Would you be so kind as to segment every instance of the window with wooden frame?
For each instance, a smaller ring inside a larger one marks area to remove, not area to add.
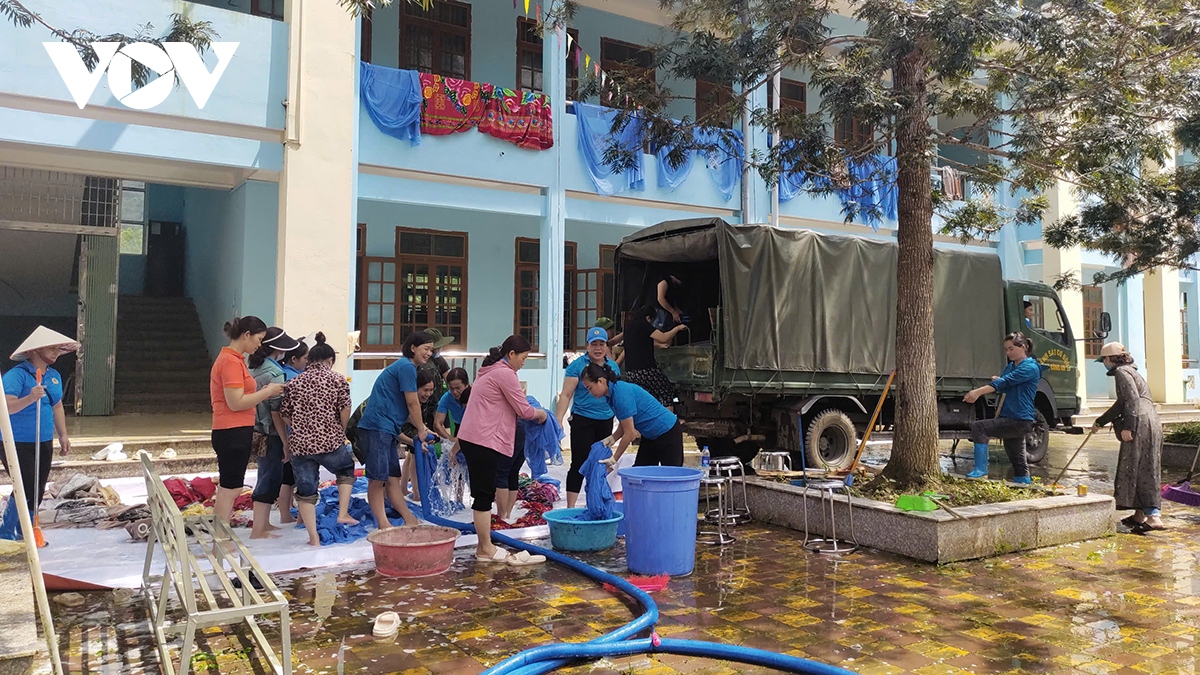
[[[397,351],[411,332],[432,327],[456,338],[456,345],[466,345],[467,286],[466,281],[468,251],[466,233],[397,228],[394,257],[362,256],[359,286],[361,290],[358,326],[361,332],[362,351]]]
[[[372,43],[373,37],[372,33],[373,27],[373,7],[368,7],[362,15],[361,37],[360,48],[360,57],[363,62],[370,63],[372,56]]]
[[[540,317],[539,305],[540,291],[540,243],[539,239],[515,238],[515,282],[514,333],[529,339],[535,350],[539,349]],[[563,345],[568,346],[572,344],[573,321],[572,308],[576,283],[576,242],[566,242],[565,255]]]
[[[282,21],[285,15],[285,0],[252,0],[251,5],[251,13],[256,16],[260,16]]]
[[[734,96],[732,86],[703,78],[696,79],[695,113],[697,122],[710,126],[716,126],[724,128],[732,128],[736,116],[731,106]],[[726,113],[723,118],[718,120],[709,119],[710,115],[716,114],[717,110],[722,110]]]
[[[780,111],[794,111],[802,113],[806,113],[806,84],[798,81],[781,78],[780,83]],[[774,93],[773,87],[768,87],[768,108],[773,109]]]
[[[616,314],[619,310],[614,308],[615,298],[615,258],[616,246],[601,244],[599,248],[599,256],[601,275],[599,306],[602,316],[607,316],[615,321],[617,318]]]
[[[452,0],[439,0],[430,5],[428,11],[416,3],[404,2],[400,18],[400,68],[469,80],[471,71],[471,6]]]
[[[601,68],[610,75],[617,74],[627,80],[632,81],[656,82],[656,73],[654,65],[653,53],[644,47],[607,38],[601,38]],[[607,102],[603,95],[601,103]]]
[[[1101,322],[1100,318],[1103,311],[1103,289],[1099,287],[1089,286],[1082,287],[1084,334],[1086,338],[1084,342],[1085,358],[1090,359],[1098,358],[1101,350],[1103,341],[1099,339]],[[1186,338],[1186,325],[1185,327],[1185,340]]]
[[[543,73],[543,38],[537,22],[524,17],[517,17],[516,69],[516,85],[519,90],[544,92]],[[568,49],[566,62],[567,96],[568,100],[577,100],[579,82],[579,66],[574,49]],[[579,39],[578,29],[567,28],[568,33],[577,43]]]
[[[835,128],[835,142],[844,147],[854,149],[867,148],[873,141],[873,131],[870,125],[852,116],[843,116],[838,122]]]

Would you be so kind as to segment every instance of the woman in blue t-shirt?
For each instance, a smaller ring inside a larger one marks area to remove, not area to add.
[[[556,415],[565,428],[568,406],[571,410],[570,425],[570,448],[571,462],[566,484],[567,508],[574,508],[584,481],[580,469],[589,456],[592,445],[610,435],[613,430],[613,412],[606,399],[592,396],[580,378],[587,365],[607,366],[615,376],[620,376],[620,369],[616,362],[608,358],[608,335],[605,329],[593,326],[587,333],[588,346],[586,354],[577,358],[567,367],[562,392],[558,395]]]
[[[1034,402],[1041,375],[1040,366],[1034,357],[1032,341],[1020,332],[1007,335],[1004,341],[1005,354],[1009,361],[1001,375],[993,379],[991,384],[971,390],[963,399],[966,403],[974,403],[982,397],[992,393],[1004,393],[1004,401],[998,417],[981,419],[972,422],[970,434],[974,445],[974,470],[966,475],[972,479],[986,479],[988,475],[988,443],[991,438],[1001,438],[1014,472],[1013,483],[1031,484],[1026,455],[1026,437],[1035,427],[1036,411]]]
[[[644,389],[632,383],[621,381],[611,369],[590,363],[582,372],[582,382],[593,397],[606,400],[619,422],[617,430],[603,441],[608,448],[617,444],[613,457],[605,461],[612,470],[637,432],[642,438],[634,466],[682,466],[684,457],[682,431],[677,416]]]
[[[361,418],[357,425],[360,442],[364,447],[366,476],[368,480],[368,501],[380,529],[392,527],[386,516],[385,497],[402,516],[406,525],[415,525],[419,522],[407,507],[401,484],[401,469],[398,446],[402,426],[407,422],[413,424],[416,439],[427,439],[431,434],[423,419],[417,384],[417,367],[428,361],[433,355],[433,337],[422,331],[417,331],[408,336],[402,348],[403,356],[382,371],[375,382]]]
[[[447,372],[444,378],[448,389],[439,399],[434,419],[434,431],[444,438],[451,440],[453,444],[457,444],[457,430],[461,425],[469,394],[470,387],[469,376],[464,368],[453,368]]]

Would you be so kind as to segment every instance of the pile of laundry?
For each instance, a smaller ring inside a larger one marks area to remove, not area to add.
[[[521,501],[519,505],[526,513],[512,523],[505,522],[496,514],[492,514],[492,530],[516,529],[547,524],[542,514],[553,509],[559,497],[559,488],[552,484],[540,482],[522,473],[519,480],[518,497]]]
[[[348,514],[360,522],[356,525],[348,525],[337,522],[339,503],[338,487],[336,481],[330,480],[321,484],[318,493],[318,501],[316,505],[316,528],[322,546],[340,543],[349,543],[366,537],[369,529],[375,529],[377,524],[368,503],[360,497],[352,497],[348,506]],[[367,478],[358,477],[351,493],[364,493],[367,489]],[[403,525],[403,520],[396,512],[396,519],[391,522],[396,525]],[[295,529],[304,529],[304,524],[298,522]],[[297,509],[293,509],[293,513],[297,513]]]
[[[40,511],[38,515],[40,526],[45,529],[83,528],[114,529],[128,526],[139,521],[149,519],[150,513],[145,505],[123,505],[118,494],[113,488],[101,485],[99,479],[77,472],[64,481],[53,483],[47,486],[47,496],[51,498],[50,507]]]
[[[163,480],[164,485],[184,517],[208,514],[212,512],[217,486],[211,477],[197,477],[190,480],[174,477]],[[244,489],[242,494],[237,497],[233,506],[234,511],[229,524],[234,527],[250,527],[252,520],[250,512],[253,508],[252,490]]]

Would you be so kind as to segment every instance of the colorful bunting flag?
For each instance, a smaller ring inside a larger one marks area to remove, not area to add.
[[[529,13],[530,4],[530,0],[524,0],[524,12],[526,17],[528,17]]]
[[[591,65],[591,56],[585,53],[585,69],[590,69]]]

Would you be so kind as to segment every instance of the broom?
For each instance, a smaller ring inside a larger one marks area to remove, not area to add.
[[[1200,493],[1193,491],[1190,484],[1190,480],[1195,473],[1197,463],[1197,459],[1200,459],[1200,445],[1198,445],[1196,454],[1194,456],[1192,465],[1186,477],[1177,483],[1165,485],[1162,490],[1161,494],[1164,499],[1175,502],[1191,506],[1200,506]]]

